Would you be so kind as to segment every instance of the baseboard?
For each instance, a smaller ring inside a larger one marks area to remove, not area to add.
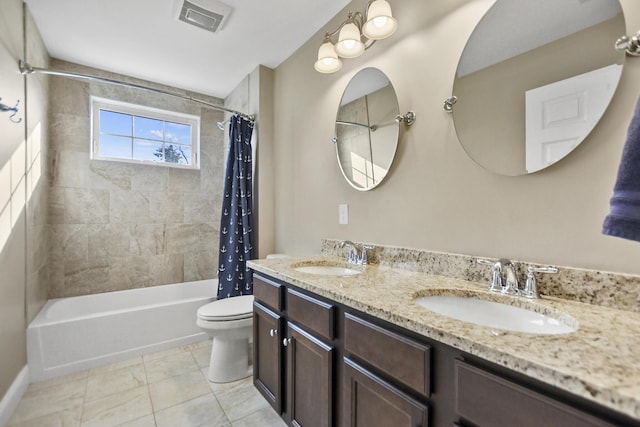
[[[28,365],[25,365],[16,377],[4,396],[0,402],[0,427],[6,426],[28,387],[29,383],[29,370]]]

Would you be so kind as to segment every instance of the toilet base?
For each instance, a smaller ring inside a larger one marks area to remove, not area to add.
[[[252,375],[253,370],[253,366],[249,364],[249,339],[245,338],[240,338],[214,337],[212,347],[210,363],[207,377],[210,382],[217,383],[226,383],[236,381]]]

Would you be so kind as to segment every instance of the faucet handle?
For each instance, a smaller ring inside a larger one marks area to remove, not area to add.
[[[551,274],[558,273],[558,268],[550,266],[546,267],[537,267],[530,264],[527,268],[527,276],[524,290],[522,291],[522,295],[528,298],[532,299],[539,298],[539,295],[537,287],[537,282],[534,273],[544,273]]]
[[[489,291],[494,292],[499,292],[503,289],[502,270],[502,265],[500,261],[491,261],[486,259],[478,258],[476,261],[477,263],[491,266],[492,277],[491,282],[489,286]]]

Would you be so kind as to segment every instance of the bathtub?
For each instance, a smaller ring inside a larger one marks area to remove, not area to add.
[[[31,383],[41,381],[185,344],[207,339],[207,335],[196,324],[196,312],[199,307],[215,299],[217,280],[212,279],[199,281],[90,295],[49,300],[27,328],[27,352]]]

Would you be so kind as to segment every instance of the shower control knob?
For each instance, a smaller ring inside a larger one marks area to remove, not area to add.
[[[284,338],[283,341],[283,346],[287,347],[291,342],[291,338]]]
[[[269,333],[271,337],[273,337],[277,335],[278,331],[277,329],[270,329]]]

